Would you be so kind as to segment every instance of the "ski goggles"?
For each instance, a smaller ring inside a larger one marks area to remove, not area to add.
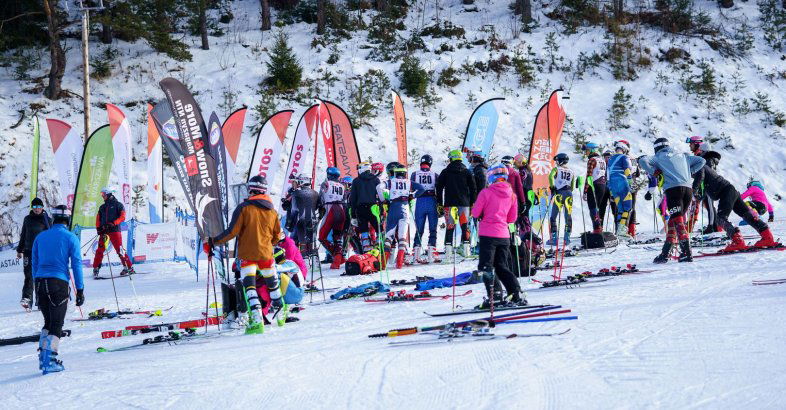
[[[30,208],[35,209],[42,209],[45,207],[41,205],[34,205]]]

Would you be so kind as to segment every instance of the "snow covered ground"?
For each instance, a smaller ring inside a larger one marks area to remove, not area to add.
[[[786,312],[786,285],[752,286],[750,280],[786,277],[783,266],[786,253],[775,251],[697,259],[694,263],[653,265],[654,245],[621,246],[607,254],[602,251],[565,259],[564,275],[628,263],[656,272],[622,276],[572,289],[564,288],[527,292],[531,304],[558,304],[572,309],[578,320],[498,326],[497,333],[535,333],[572,330],[564,336],[413,346],[389,346],[387,339],[368,339],[366,335],[396,328],[447,323],[451,318],[429,318],[421,312],[450,311],[450,300],[370,304],[357,299],[309,307],[299,314],[301,321],[281,328],[268,327],[263,335],[227,335],[173,346],[157,345],[122,352],[96,353],[97,346],[110,348],[133,344],[150,335],[101,340],[100,332],[137,324],[198,318],[205,305],[205,281],[196,282],[184,264],[140,265],[138,270],[151,273],[133,278],[142,308],[175,307],[162,317],[73,322],[80,314],[70,305],[66,327],[74,332],[60,344],[66,372],[44,376],[37,370],[35,343],[0,348],[0,387],[3,409],[38,407],[79,408],[273,408],[605,408],[780,408],[783,402],[786,329],[780,324]],[[25,313],[17,306],[22,273],[0,275],[0,338],[36,333],[42,322],[39,313]],[[86,311],[115,307],[111,281],[86,280]],[[390,272],[391,279],[451,275],[451,265],[412,267]],[[379,277],[339,277],[339,271],[328,271],[326,287],[359,284]],[[128,278],[116,281],[122,307],[137,308]],[[468,307],[481,300],[482,285],[472,285],[473,295],[456,300]],[[458,273],[474,269],[473,261],[458,265]],[[775,224],[776,237],[786,234],[781,220]],[[552,272],[541,271],[535,278],[545,280]],[[416,334],[399,340],[427,338]],[[527,289],[538,286],[521,279]],[[432,292],[447,295],[449,288]]]

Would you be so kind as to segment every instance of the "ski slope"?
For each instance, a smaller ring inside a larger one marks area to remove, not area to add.
[[[628,275],[571,289],[532,290],[526,294],[531,304],[558,304],[571,309],[579,320],[499,325],[495,333],[533,333],[571,331],[563,336],[390,347],[387,339],[368,339],[366,335],[404,327],[429,325],[484,316],[480,314],[432,319],[421,313],[450,311],[451,300],[367,304],[357,299],[309,307],[307,294],[299,322],[280,328],[268,326],[263,335],[229,335],[187,342],[175,346],[157,345],[119,352],[96,353],[96,347],[118,347],[137,343],[152,334],[101,340],[99,331],[121,329],[131,324],[156,323],[199,318],[205,306],[205,281],[196,282],[184,264],[140,265],[137,270],[151,274],[133,276],[138,302],[126,277],[116,282],[121,308],[174,308],[160,317],[73,322],[80,315],[71,304],[65,327],[74,331],[71,337],[63,339],[60,352],[67,371],[42,377],[36,367],[36,344],[0,347],[0,388],[4,410],[35,407],[82,408],[310,408],[616,408],[778,408],[783,401],[786,328],[778,324],[786,313],[786,285],[753,286],[750,280],[786,277],[783,267],[786,252],[773,251],[697,259],[692,263],[651,264],[657,245],[621,245],[612,252],[595,251],[566,259],[563,276],[631,262],[654,272]],[[33,333],[43,324],[39,313],[23,313],[16,303],[21,286],[21,273],[0,275],[0,339]],[[104,307],[115,310],[111,280],[86,280],[84,312]],[[391,279],[451,275],[452,265],[431,265],[389,271]],[[339,277],[339,270],[326,272],[325,287],[355,285],[380,277]],[[458,288],[474,290],[472,295],[455,300],[466,307],[481,301],[482,284]],[[476,268],[469,260],[457,266],[458,273]],[[782,222],[774,224],[776,236],[785,237]],[[540,271],[535,279],[547,280],[552,271]],[[420,334],[395,340],[429,339]],[[432,290],[433,294],[449,294],[451,289]],[[525,288],[538,287],[522,278]]]

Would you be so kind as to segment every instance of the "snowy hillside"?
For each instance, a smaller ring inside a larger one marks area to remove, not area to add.
[[[570,35],[563,24],[551,18],[556,6],[536,4],[534,16],[538,23],[531,33],[523,33],[506,0],[487,0],[465,7],[461,1],[414,2],[396,34],[400,45],[407,39],[420,39],[413,53],[430,74],[429,99],[404,97],[412,158],[428,153],[443,162],[447,151],[460,146],[471,111],[484,99],[501,96],[506,99],[495,142],[493,157],[527,150],[536,111],[555,87],[566,89],[568,119],[560,150],[571,153],[571,166],[578,171],[584,166],[573,146],[586,139],[605,144],[622,137],[633,143],[632,155],[651,153],[651,140],[663,135],[682,150],[685,137],[693,135],[708,136],[723,156],[719,170],[741,190],[751,176],[762,180],[779,214],[786,185],[782,177],[786,160],[784,113],[786,106],[784,55],[766,44],[757,3],[739,2],[731,9],[719,9],[714,1],[695,1],[694,12],[706,14],[707,34],[673,35],[651,25],[631,23],[621,28],[630,32],[626,37],[613,37],[600,26],[579,26]],[[205,112],[217,111],[222,118],[243,104],[253,108],[260,103],[259,84],[268,75],[265,63],[278,28],[263,33],[258,29],[259,1],[229,2],[235,20],[224,26],[225,36],[210,38],[211,50],[199,50],[196,37],[187,37],[194,61],[181,64],[153,51],[142,41],[132,44],[117,40],[110,46],[118,52],[110,78],[92,81],[92,129],[107,122],[103,104],[112,102],[125,110],[136,139],[133,149],[134,185],[145,185],[145,103],[164,98],[157,81],[170,75],[190,87]],[[56,102],[43,98],[34,81],[13,80],[13,64],[0,71],[0,203],[1,235],[18,232],[19,222],[28,209],[31,115],[64,120],[82,132],[81,61],[78,40],[67,38],[67,69],[63,85],[73,96]],[[378,70],[386,76],[392,89],[400,89],[399,59],[380,61],[385,48],[375,43],[374,11],[352,12],[351,18],[363,20],[360,29],[324,44],[314,40],[314,25],[299,23],[281,25],[304,68],[305,84],[299,91],[299,102],[276,96],[267,110],[295,108],[294,120],[317,96],[348,107],[360,75],[381,82]],[[392,109],[387,90],[379,90],[384,96],[357,132],[362,157],[387,162],[395,157]],[[56,173],[46,127],[42,121],[41,190],[50,206],[55,201]],[[184,206],[186,201],[170,167],[166,169],[167,214],[171,216],[175,205]],[[240,162],[247,165],[253,144],[252,130],[262,126],[259,113],[247,116]],[[42,48],[29,52],[34,64],[29,77],[37,79],[49,72],[48,52]],[[618,130],[610,130],[610,113],[614,97],[623,86],[628,114],[616,116]],[[627,80],[615,80],[621,66],[604,57],[614,43],[623,50],[622,74]],[[91,55],[100,56],[107,48],[96,41],[91,44]],[[640,209],[642,222],[651,221],[651,210]],[[145,207],[138,207],[133,214],[145,221]],[[714,75],[711,87],[698,81]],[[530,65],[532,79],[521,80]]]

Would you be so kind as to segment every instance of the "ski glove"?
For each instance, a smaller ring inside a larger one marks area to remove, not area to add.
[[[78,289],[76,292],[75,304],[78,307],[83,305],[85,300],[84,296],[84,292],[83,289]]]
[[[644,196],[644,199],[648,201],[651,200],[652,200],[652,196],[651,192],[646,192]]]
[[[203,250],[205,254],[212,254],[213,244],[213,239],[209,236],[206,241],[203,244]]]
[[[769,215],[768,222],[774,222],[774,212],[769,212]]]

